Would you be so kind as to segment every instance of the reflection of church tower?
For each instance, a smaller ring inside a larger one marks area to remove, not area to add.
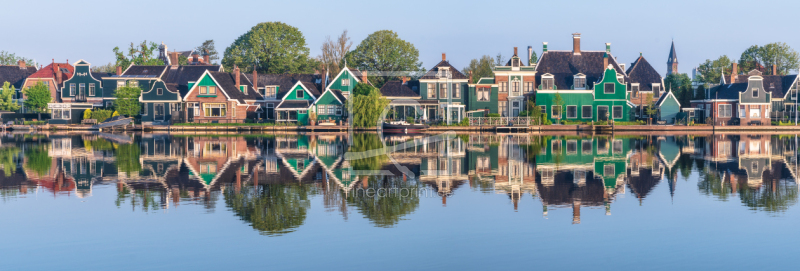
[[[674,45],[674,40],[671,45],[671,47],[667,63],[668,68],[667,75],[674,73],[678,73],[678,61],[676,51]]]

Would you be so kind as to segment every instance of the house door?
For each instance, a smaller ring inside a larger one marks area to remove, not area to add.
[[[436,119],[436,108],[430,108],[429,107],[427,116],[428,120],[432,120]]]
[[[192,122],[194,121],[194,117],[195,113],[194,112],[195,108],[193,107],[188,107],[187,110],[187,122]]]
[[[597,115],[598,121],[608,121],[608,115],[609,111],[608,110],[608,106],[598,106],[597,109],[598,114]]]
[[[164,104],[162,103],[155,103],[154,106],[154,120],[157,121],[163,121],[165,118],[165,111]]]

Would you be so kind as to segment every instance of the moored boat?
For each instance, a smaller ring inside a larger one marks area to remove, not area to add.
[[[430,126],[423,124],[409,124],[404,121],[399,121],[397,122],[383,123],[383,133],[420,133],[425,131]]]

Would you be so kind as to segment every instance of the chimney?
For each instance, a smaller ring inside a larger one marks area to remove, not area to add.
[[[362,81],[363,83],[367,83],[368,81],[368,76],[367,71],[362,71]]]
[[[580,33],[573,33],[573,54],[578,55],[582,54],[581,53],[580,46]]]
[[[772,66],[772,75],[778,75],[777,72],[777,66],[778,65],[774,64]]]
[[[603,70],[606,70],[609,64],[608,59],[609,59],[610,49],[610,43],[606,43],[606,52],[604,55],[604,59]],[[579,40],[579,37],[578,38]]]
[[[252,84],[255,91],[258,92],[258,76],[257,71],[254,65],[252,75]]]
[[[514,47],[514,52],[513,56],[517,56],[518,54],[518,47]]]
[[[57,65],[53,65],[54,68],[56,72],[56,84],[59,85],[63,82],[62,81],[63,76],[61,70]]]
[[[121,66],[117,66],[116,69],[116,75],[120,76],[121,74],[122,76],[122,68]]]
[[[209,56],[208,50],[204,50],[203,57],[203,63],[208,65],[209,63],[210,65],[210,58],[209,60],[210,54]]]
[[[474,82],[473,79],[473,72],[471,69],[469,72],[469,79],[468,83],[472,83]]]
[[[240,85],[240,69],[235,65],[233,70],[234,74],[235,86],[237,90],[241,91]]]
[[[446,61],[446,54],[444,53],[442,53],[442,61]]]
[[[532,66],[531,60],[533,52],[532,46],[528,46],[528,66]]]
[[[738,78],[738,73],[739,75],[738,68],[738,63],[734,62],[733,61],[731,71],[730,82],[726,82],[730,84],[736,83],[736,81]],[[720,76],[723,76],[724,78],[724,73]]]
[[[19,60],[18,63],[19,68],[21,69],[25,69],[26,67],[26,62],[23,60]]]
[[[408,77],[404,76],[402,78],[401,76],[402,84],[405,85],[407,83],[408,79]],[[471,74],[471,71],[470,72]]]
[[[548,48],[548,44],[547,42],[543,42],[543,53],[542,51],[543,55],[546,51],[547,53]]]

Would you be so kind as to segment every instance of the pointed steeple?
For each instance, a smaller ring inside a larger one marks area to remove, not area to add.
[[[667,75],[674,73],[678,73],[678,62],[677,55],[674,44],[674,40],[673,42],[672,40],[671,47],[667,63],[668,67]]]

